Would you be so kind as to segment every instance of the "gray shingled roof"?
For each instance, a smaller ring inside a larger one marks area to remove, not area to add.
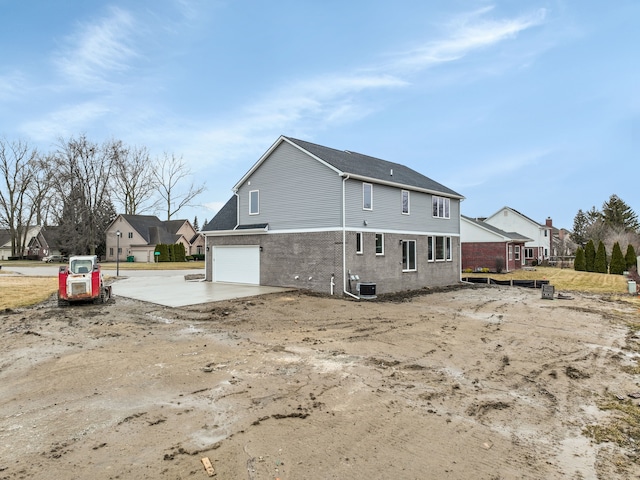
[[[479,226],[511,240],[514,241],[521,241],[525,242],[533,240],[523,235],[516,232],[506,232],[483,221],[479,219],[475,219],[461,214],[461,217]]]
[[[173,228],[175,223],[184,224],[185,220],[178,220],[166,222],[159,220],[157,216],[147,215],[127,215],[123,214],[122,216],[145,240],[149,244],[173,244],[181,237],[174,232],[168,231],[167,226]]]
[[[462,198],[460,194],[402,164],[395,163],[358,153],[338,150],[289,137],[283,137],[342,172],[368,178],[405,185]]]
[[[403,165],[357,153],[333,149],[301,140],[283,136],[283,138],[332,166],[341,172],[358,176],[422,189],[456,197],[465,198],[460,194],[429,178]],[[202,231],[209,231],[232,230],[237,227],[237,198],[234,194],[208,224],[203,227]],[[263,228],[267,224],[238,226],[238,228]]]
[[[232,230],[237,226],[237,199],[236,195],[233,195],[212,219],[210,222],[203,227],[202,231],[209,231]]]

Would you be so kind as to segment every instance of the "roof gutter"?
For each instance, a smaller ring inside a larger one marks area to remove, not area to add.
[[[402,183],[388,181],[377,178],[353,174],[344,173],[340,175],[346,176],[346,179],[351,179],[358,180],[370,183],[374,183],[400,188],[431,194],[463,200],[466,198],[459,194],[445,192],[423,188]]]
[[[346,181],[350,178],[350,174],[343,174],[344,176],[342,183],[342,249],[343,271],[343,293],[354,298],[359,300],[360,298],[352,293],[347,291],[347,286],[346,288],[347,280],[346,255],[346,192],[345,194],[346,186]]]

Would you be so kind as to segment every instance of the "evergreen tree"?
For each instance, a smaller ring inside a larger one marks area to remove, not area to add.
[[[574,262],[574,269],[577,271],[586,271],[585,257],[585,253],[583,247],[579,246],[576,251]]]
[[[595,272],[595,261],[596,253],[595,246],[593,240],[589,240],[585,247],[585,270],[588,272]]]
[[[199,231],[198,217],[196,216],[194,218],[193,227],[197,233],[198,229]]]
[[[583,247],[587,242],[587,232],[588,222],[586,214],[580,209],[574,218],[572,237],[573,241],[578,245]]]
[[[594,266],[595,272],[600,273],[607,273],[607,260],[606,251],[603,241],[599,241],[598,247],[595,258]]]
[[[625,261],[627,270],[631,269],[632,267],[636,267],[637,270],[637,259],[635,250],[632,244],[628,244],[627,251],[625,257]]]
[[[621,199],[615,195],[611,195],[610,199],[602,205],[602,218],[607,226],[615,228],[621,228],[626,231],[637,232],[640,228],[640,223],[638,222],[638,218],[634,211]]]
[[[155,250],[157,253],[158,251],[160,255],[157,258],[158,262],[168,262],[169,260],[169,254],[168,245],[166,244],[157,244]]]
[[[621,275],[626,269],[626,263],[625,258],[622,253],[622,251],[618,242],[615,242],[612,251],[610,267],[610,274],[616,274]]]
[[[186,260],[186,252],[184,244],[180,243],[179,243],[175,245],[175,257],[174,261],[181,262],[185,262]]]

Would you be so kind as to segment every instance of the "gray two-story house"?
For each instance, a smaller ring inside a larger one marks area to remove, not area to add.
[[[405,166],[354,152],[342,151],[287,137],[281,136],[271,147],[233,187],[233,196],[202,231],[206,238],[206,279],[210,281],[297,287],[319,292],[359,296],[358,284],[364,284],[369,294],[373,283],[377,294],[455,284],[460,279],[460,194]]]

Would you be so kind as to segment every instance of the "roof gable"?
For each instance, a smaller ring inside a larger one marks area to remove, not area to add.
[[[286,142],[302,151],[344,176],[356,177],[362,180],[383,183],[401,187],[416,189],[458,198],[465,198],[456,192],[404,165],[361,154],[354,152],[337,150],[290,137],[281,136],[247,173],[233,187],[236,192],[245,181],[271,154],[282,142]]]
[[[188,220],[182,219],[178,220],[162,221],[156,216],[150,215],[133,215],[121,214],[120,217],[126,221],[138,234],[142,236],[148,245],[161,244],[175,244],[183,235],[176,233]]]
[[[512,212],[526,221],[538,227],[547,227],[539,223],[530,218],[518,211],[510,207],[504,206],[492,215],[486,218],[485,221],[489,221],[494,218],[501,214],[506,210]]]
[[[481,220],[472,218],[462,215],[461,216],[461,220],[468,223],[470,225],[475,228],[481,229],[486,232],[504,241],[511,242],[527,242],[533,240],[516,232],[507,232],[500,229]]]

